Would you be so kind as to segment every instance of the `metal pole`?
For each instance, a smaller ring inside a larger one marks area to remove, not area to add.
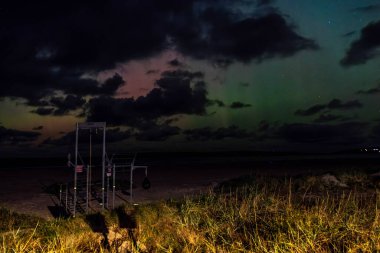
[[[88,165],[86,172],[86,213],[88,213],[89,205],[89,171],[90,167]]]
[[[90,196],[92,181],[92,132],[90,127],[90,146],[89,150],[90,154],[89,169],[89,186],[88,197]]]
[[[65,202],[65,209],[67,213],[69,213],[68,210],[68,184],[66,184],[66,188],[65,193],[66,191]]]
[[[60,206],[62,206],[62,184],[60,184],[59,197]]]
[[[104,192],[105,182],[105,156],[106,154],[105,149],[106,131],[106,125],[104,125],[103,130],[103,146],[102,163],[102,210],[104,210],[105,190]]]
[[[73,216],[75,217],[76,212],[77,194],[77,173],[76,168],[78,164],[77,162],[78,154],[78,122],[76,125],[76,135],[75,152],[75,159],[74,176],[74,199]]]
[[[108,210],[109,206],[109,177],[107,174],[107,184],[106,189],[107,187],[106,196],[106,206]],[[108,168],[107,169],[108,171]]]
[[[131,165],[130,180],[130,201],[132,205],[132,199],[133,201],[132,196],[132,192],[133,178],[133,165]]]
[[[113,164],[113,194],[112,198],[113,196],[112,205],[113,210],[115,207],[115,181],[116,175],[115,175],[116,173],[115,164]]]

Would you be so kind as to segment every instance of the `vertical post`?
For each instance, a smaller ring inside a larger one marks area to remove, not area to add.
[[[91,128],[89,129],[90,133],[90,140],[89,138],[90,143],[89,152],[90,152],[89,163],[88,184],[89,184],[88,195],[88,199],[90,196],[92,184],[92,133]]]
[[[74,175],[74,198],[73,213],[74,218],[76,213],[77,195],[77,172],[76,168],[78,164],[78,130],[78,123],[76,123],[76,135],[75,152],[75,158]]]
[[[62,184],[60,184],[59,197],[60,206],[62,206]]]
[[[133,165],[131,165],[130,178],[130,199],[131,205],[133,200],[132,193],[133,179]]]
[[[105,188],[105,158],[106,154],[105,149],[106,129],[106,125],[104,123],[103,130],[103,146],[102,163],[102,210],[104,210],[105,191],[104,186]]]
[[[112,202],[112,207],[114,210],[115,206],[115,181],[116,175],[115,175],[116,173],[115,164],[113,164],[113,191],[112,195],[113,193],[112,199],[113,197]]]
[[[109,177],[107,174],[107,178],[106,181],[107,179],[106,194],[106,207],[108,210],[109,206]],[[108,168],[107,169],[108,171]]]
[[[66,194],[65,199],[65,209],[67,213],[69,213],[68,210],[68,184],[66,184],[66,187],[65,192],[66,192],[65,196]]]
[[[90,171],[89,173],[91,167],[89,166],[87,166],[86,175],[86,213],[88,213],[89,205],[89,175]]]

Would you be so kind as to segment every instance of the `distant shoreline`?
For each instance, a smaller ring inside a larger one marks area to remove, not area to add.
[[[359,153],[351,154],[339,153],[329,154],[284,154],[280,153],[276,154],[266,153],[262,154],[252,153],[220,153],[217,152],[213,153],[142,153],[138,155],[137,162],[152,166],[174,166],[205,165],[210,166],[227,165],[248,167],[250,166],[281,165],[285,166],[307,164],[311,163],[316,164],[335,164],[339,165],[350,164],[354,164],[358,165],[365,164],[380,163],[380,153],[375,154],[371,153],[363,154]],[[0,158],[0,169],[11,169],[20,168],[24,169],[43,168],[65,168],[67,163],[67,158],[64,156],[60,157],[29,157],[7,158]],[[93,165],[101,165],[99,159],[93,158]],[[87,162],[89,158],[83,157],[84,161]]]
[[[246,175],[281,176],[297,176],[307,174],[319,174],[342,169],[347,170],[364,169],[366,173],[372,173],[380,171],[380,155],[354,155],[348,156],[341,154],[330,155],[278,156],[260,156],[238,155],[223,156],[214,154],[210,155],[202,154],[179,154],[175,155],[151,154],[142,153],[138,155],[137,163],[141,165],[148,165],[148,176],[153,187],[147,191],[142,189],[141,184],[144,177],[143,173],[136,173],[136,188],[136,201],[141,202],[155,201],[184,195],[205,190],[211,186],[226,180]],[[0,204],[10,208],[14,210],[49,217],[48,206],[54,205],[54,198],[42,189],[53,184],[63,184],[73,181],[73,169],[66,166],[67,161],[64,157],[38,158],[1,159],[0,174],[2,181],[0,185]],[[94,173],[100,174],[101,163],[93,159]],[[123,179],[128,180],[127,173]]]

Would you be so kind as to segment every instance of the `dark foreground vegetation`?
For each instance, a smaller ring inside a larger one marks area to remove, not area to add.
[[[47,220],[11,212],[4,208],[0,209],[0,252],[7,252],[376,252],[380,251],[380,184],[367,173],[352,170],[336,174],[312,175],[297,177],[267,177],[249,176],[229,181],[222,184],[206,193],[190,196],[183,199],[169,200],[135,206],[127,205],[119,207],[111,212],[93,214],[75,218]]]

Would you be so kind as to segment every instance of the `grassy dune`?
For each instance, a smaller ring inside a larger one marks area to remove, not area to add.
[[[380,251],[380,186],[364,173],[354,172],[347,172],[337,175],[340,185],[333,182],[326,182],[321,176],[306,176],[298,178],[277,178],[247,177],[229,181],[205,194],[190,196],[180,200],[170,200],[136,206],[122,206],[111,212],[93,214],[76,218],[52,220],[48,221],[29,216],[16,214],[4,209],[0,209],[0,251],[5,252],[376,252]]]

